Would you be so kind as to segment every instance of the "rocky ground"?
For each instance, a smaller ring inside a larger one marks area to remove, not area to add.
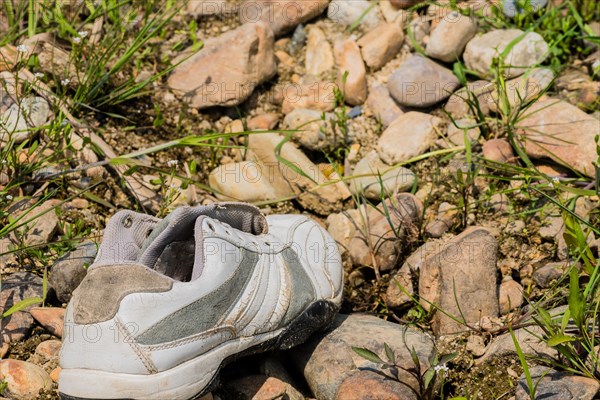
[[[32,31],[27,8],[16,6],[0,18],[0,123],[0,247],[2,330],[0,372],[0,393],[7,398],[55,398],[63,310],[95,256],[107,219],[122,207],[164,216],[174,207],[234,199],[258,204],[265,213],[305,213],[320,221],[338,242],[346,271],[344,305],[332,328],[295,349],[242,359],[224,368],[218,388],[206,398],[281,399],[431,399],[435,398],[520,399],[597,399],[600,386],[595,282],[598,252],[597,137],[600,133],[600,19],[593,1],[532,1],[533,9],[522,10],[513,0],[424,3],[417,0],[244,0],[196,0],[152,10],[126,1],[115,16],[75,1],[44,10]],[[589,305],[580,318],[576,306],[579,298]],[[120,59],[128,48],[135,57]],[[538,385],[531,395],[528,378]]]

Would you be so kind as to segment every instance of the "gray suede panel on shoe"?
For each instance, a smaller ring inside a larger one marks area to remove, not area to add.
[[[136,341],[143,345],[154,345],[173,341],[204,332],[209,329],[213,328],[231,306],[236,303],[243,292],[259,260],[259,254],[245,249],[241,249],[242,253],[242,260],[229,279],[209,293],[183,308],[169,315],[136,337]]]
[[[115,317],[121,301],[127,294],[143,292],[163,292],[171,289],[173,281],[141,265],[133,264],[98,266],[91,268],[82,282],[73,294],[72,300],[74,315],[74,322],[78,324],[90,324],[103,322]]]
[[[304,311],[312,303],[316,300],[316,293],[314,288],[295,251],[291,248],[286,248],[282,253],[283,258],[290,275],[291,281],[291,298],[289,307],[279,326],[282,327],[287,325]]]

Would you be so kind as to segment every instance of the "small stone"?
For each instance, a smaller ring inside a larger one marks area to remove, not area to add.
[[[423,1],[424,0],[390,0],[391,4],[395,7],[400,9],[404,9],[409,8]]]
[[[60,349],[62,344],[60,340],[52,339],[41,342],[35,349],[35,354],[39,356],[46,361],[58,358]]]
[[[43,297],[43,282],[41,278],[29,272],[18,272],[2,278],[2,289],[0,293],[0,310],[8,310],[14,305],[27,298]],[[10,343],[22,339],[30,329],[33,323],[33,319],[27,311],[18,311],[2,319],[1,341]]]
[[[187,3],[187,14],[195,18],[202,16],[215,15],[223,15],[228,13],[235,12],[234,8],[228,5],[227,0],[198,0]]]
[[[454,123],[450,123],[448,127],[448,131],[447,135],[451,143],[457,146],[461,146],[465,145],[465,133],[467,138],[471,144],[476,143],[480,135],[480,130],[475,120],[468,118],[464,119],[459,119],[454,121]]]
[[[526,226],[525,222],[521,220],[514,220],[505,225],[504,232],[507,235],[515,236],[519,236],[523,235],[524,229],[525,231]]]
[[[525,143],[525,149],[528,155],[533,158],[549,158],[558,163],[564,165],[590,177],[595,176],[596,172],[595,163],[598,157],[595,146],[590,146],[596,136],[600,134],[600,125],[596,119],[571,104],[550,98],[535,102],[527,111],[527,115],[519,121],[518,127],[522,133],[521,138]]]
[[[553,285],[554,282],[564,276],[569,266],[568,263],[562,262],[551,262],[535,270],[533,274],[533,280],[537,286],[544,289],[549,288]]]
[[[373,7],[373,3],[366,0],[355,0],[351,1],[343,0],[332,0],[329,5],[327,14],[328,18],[336,23],[347,26],[351,26],[362,18],[360,26],[368,30],[374,29],[381,21],[382,17],[378,7]]]
[[[60,338],[62,337],[64,323],[65,309],[61,308],[53,307],[32,307],[30,311],[31,316],[50,333]]]
[[[507,164],[513,164],[516,162],[516,158],[513,152],[512,146],[510,144],[506,139],[490,139],[483,144],[482,150],[484,158],[498,163]]]
[[[32,399],[37,398],[40,390],[44,389],[49,390],[52,385],[52,381],[49,375],[43,369],[38,366],[28,362],[11,359],[0,360],[0,374],[7,385],[6,389],[2,394],[10,398],[23,399]]]
[[[521,305],[523,301],[523,287],[518,283],[513,280],[508,276],[501,284],[499,290],[499,303],[500,313],[504,315],[513,310],[518,309]]]
[[[400,116],[386,129],[378,140],[377,149],[379,155],[383,161],[391,165],[406,161],[427,151],[434,143],[437,137],[437,129],[441,122],[439,118],[423,113],[412,111]]]
[[[571,375],[565,372],[561,372],[542,366],[535,366],[530,368],[530,372],[532,380],[535,384],[535,398],[549,400],[567,400],[565,399],[590,400],[596,398],[597,393],[600,388],[600,384],[596,379],[580,376]],[[515,395],[515,400],[526,400],[530,398],[527,380],[524,374],[520,377]]]
[[[53,382],[57,383],[59,379],[60,371],[61,373],[62,369],[61,367],[56,367],[51,371],[50,375],[49,375]]]
[[[59,206],[60,200],[53,199],[55,200],[48,200],[42,204],[34,208],[29,212],[31,216],[36,217],[35,219],[18,229],[23,245],[28,246],[45,245],[49,243],[57,230],[59,221],[55,211],[55,208]]]
[[[286,86],[283,92],[282,113],[288,114],[295,109],[308,109],[326,112],[332,111],[335,107],[335,98],[334,91],[336,84],[329,82],[316,82],[311,84],[299,85],[290,85]]]
[[[531,66],[541,63],[548,55],[548,45],[538,33],[532,32],[525,33],[518,29],[507,29],[505,30],[493,30],[472,39],[466,46],[463,56],[467,68],[478,73],[482,78],[491,74],[492,60],[504,51],[508,46],[512,42],[523,35],[522,39],[512,47],[504,59],[504,64],[510,67],[503,69],[507,77],[512,78],[521,75]]]
[[[475,334],[471,334],[468,338],[466,344],[466,350],[470,352],[473,356],[478,357],[482,356],[485,352],[486,348],[484,338],[480,336]]]
[[[301,400],[305,399],[299,392],[290,385],[276,378],[262,375],[250,375],[233,381],[226,384],[227,389],[234,394],[236,399],[245,400],[267,400],[278,399]]]
[[[415,181],[416,177],[409,169],[402,167],[391,167],[385,164],[379,157],[376,151],[372,151],[358,162],[351,176],[370,175],[351,179],[350,184],[350,191],[354,194],[363,193],[368,199],[379,200],[399,192],[404,192],[411,189]]]
[[[334,400],[342,383],[353,371],[366,368],[380,372],[380,366],[361,357],[353,351],[352,346],[366,348],[384,357],[383,343],[387,343],[395,354],[396,360],[399,365],[410,367],[413,363],[409,349],[414,348],[423,369],[427,369],[433,350],[433,341],[431,337],[423,332],[408,326],[403,326],[383,320],[373,316],[356,314],[346,315],[337,314],[330,331],[322,335],[316,336],[303,345],[296,347],[292,352],[292,358],[298,369],[302,371],[314,396],[319,399]],[[399,380],[418,390],[418,384],[414,377],[399,369]]]
[[[313,0],[309,1],[287,0],[262,0],[258,2],[254,0],[246,0],[240,6],[240,18],[242,23],[254,23],[261,21],[269,26],[277,37],[292,30],[298,26],[321,14],[328,6],[330,0]]]
[[[183,98],[190,106],[202,109],[214,106],[235,106],[248,99],[256,87],[274,76],[277,70],[273,48],[274,44],[273,33],[268,25],[261,23],[243,25],[236,29],[225,33],[218,37],[206,40],[204,48],[181,63],[173,71],[167,82],[170,89],[177,95]]]
[[[333,70],[334,64],[334,58],[332,48],[326,37],[325,33],[319,27],[311,27],[308,32],[306,50],[305,65],[307,74],[320,78],[328,74]]]
[[[331,214],[327,217],[326,224],[328,232],[338,244],[340,252],[343,255],[347,253],[350,243],[355,234],[357,227],[361,225],[360,216],[359,212],[356,210],[349,210],[342,213]]]
[[[459,59],[468,41],[472,39],[477,32],[477,24],[473,17],[463,15],[456,11],[452,11],[443,18],[432,32],[426,48],[426,54],[430,57],[437,59],[444,62],[453,62]]]
[[[336,42],[334,46],[334,54],[338,70],[337,81],[337,85],[342,91],[346,103],[353,105],[361,105],[366,101],[367,95],[367,86],[366,71],[359,47],[355,41],[350,38],[345,40]]]
[[[43,97],[28,97],[21,100],[20,103],[13,103],[0,117],[0,142],[6,142],[10,139],[19,144],[30,138],[40,130],[35,129],[42,127],[48,120],[51,114],[48,102]]]
[[[406,385],[372,371],[366,370],[354,371],[344,380],[340,386],[335,400],[366,399],[406,400],[417,400],[416,395]]]
[[[279,122],[279,115],[275,113],[267,113],[263,114],[253,117],[247,121],[247,125],[249,130],[271,130],[275,128]]]
[[[419,296],[423,299],[420,304],[428,311],[433,304],[446,312],[435,312],[432,322],[432,328],[434,333],[439,336],[463,331],[465,327],[447,316],[446,313],[465,319],[465,324],[472,324],[479,323],[482,317],[498,317],[498,299],[496,279],[497,270],[496,266],[498,246],[496,240],[490,231],[481,227],[471,227],[451,240],[445,243],[438,253],[427,258],[421,266],[419,280]]]
[[[401,105],[412,107],[428,107],[447,99],[454,91],[460,87],[460,83],[457,77],[448,69],[420,55],[414,55],[409,58],[393,73],[388,82],[388,89],[393,98]]]
[[[514,18],[517,14],[521,14],[526,13],[535,12],[546,6],[548,0],[530,0],[529,2],[525,3],[518,2],[518,0],[502,0],[502,6],[503,12],[506,16],[510,18]],[[529,6],[523,9],[521,4],[526,4]]]
[[[463,118],[467,116],[473,116],[473,112],[470,107],[468,101],[473,102],[477,101],[479,108],[484,115],[489,115],[491,103],[493,103],[493,99],[491,93],[495,87],[490,82],[483,80],[479,80],[477,81],[468,83],[466,88],[462,88],[451,95],[444,107],[445,111],[457,119]]]
[[[420,45],[420,48],[425,48],[428,40],[431,28],[429,17],[423,15],[413,18],[413,14],[409,14],[408,19],[409,32],[412,34],[407,36],[408,39],[407,42],[411,50],[416,50]]]
[[[265,166],[264,164],[254,161],[242,161],[244,162],[221,165],[211,172],[209,176],[209,184],[216,192],[217,198],[224,201],[242,201],[247,202],[272,201],[293,196],[294,192],[288,184],[271,173],[278,166]]]
[[[552,83],[555,77],[554,72],[547,68],[535,68],[528,71],[523,75],[505,82],[505,86],[506,90],[505,95],[511,107],[519,109],[524,105],[543,94]],[[489,104],[489,109],[493,112],[497,113],[500,102],[496,88],[490,93],[492,100]]]
[[[404,38],[404,34],[401,26],[397,23],[390,23],[381,25],[366,34],[357,42],[361,49],[362,56],[366,64],[371,70],[376,71],[380,69],[397,55],[401,48]]]
[[[97,253],[97,245],[92,242],[84,242],[75,249],[57,260],[52,266],[49,279],[50,286],[54,289],[56,296],[61,302],[66,303],[69,301],[73,292],[79,285],[87,273],[87,267],[93,263]]]
[[[375,81],[369,88],[366,103],[367,106],[376,119],[381,121],[383,128],[387,128],[396,118],[403,114],[402,110],[390,95],[387,87]]]
[[[301,109],[295,109],[285,116],[283,123],[285,129],[300,131],[293,134],[293,138],[299,142],[304,147],[311,150],[320,150],[328,148],[333,144],[333,134],[329,128],[328,122],[332,117],[332,115],[327,115],[325,120],[322,119],[323,113],[315,110]]]
[[[457,223],[459,214],[456,205],[451,204],[446,202],[442,202],[439,206],[437,214],[435,219],[425,227],[425,234],[429,237],[435,238],[439,238]]]
[[[513,331],[514,336],[517,340],[524,354],[539,357],[554,359],[558,353],[555,349],[547,345],[543,339],[545,332],[538,326],[533,325],[526,328],[517,329]],[[475,361],[476,364],[481,365],[493,358],[498,358],[516,354],[513,338],[509,331],[492,339],[492,341],[488,346],[484,355]]]
[[[9,343],[3,341],[1,345],[0,346],[0,359],[4,358],[7,353],[8,353],[9,347]]]
[[[555,82],[556,89],[560,92],[562,98],[564,98],[571,104],[576,106],[585,111],[594,109],[594,106],[598,101],[600,94],[600,82],[594,81],[592,77],[581,70],[575,69],[568,69],[562,73]]]
[[[415,294],[414,288],[412,280],[413,276],[409,266],[405,263],[393,276],[390,280],[386,295],[386,302],[387,306],[393,308],[402,307],[412,302]]]

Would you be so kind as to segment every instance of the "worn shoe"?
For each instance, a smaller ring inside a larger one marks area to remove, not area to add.
[[[222,203],[208,206],[179,208],[163,220],[128,211],[120,211],[109,221],[97,258],[67,307],[60,363],[59,393],[63,399],[187,399],[199,397],[209,391],[223,362],[248,354],[279,348],[289,348],[303,342],[315,331],[328,326],[340,305],[342,293],[342,267],[337,245],[325,230],[307,217],[295,215],[264,217],[254,206],[238,203]]]

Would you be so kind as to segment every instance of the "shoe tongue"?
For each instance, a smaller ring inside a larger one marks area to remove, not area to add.
[[[196,260],[195,251],[196,244],[202,242],[201,231],[195,231],[196,221],[203,216],[212,218],[228,224],[233,228],[255,235],[267,233],[268,226],[265,218],[256,207],[243,203],[218,203],[207,206],[189,207],[178,208],[156,225],[152,232],[144,242],[139,253],[138,262],[174,279],[188,282],[192,276],[198,276],[203,267],[201,259]]]

